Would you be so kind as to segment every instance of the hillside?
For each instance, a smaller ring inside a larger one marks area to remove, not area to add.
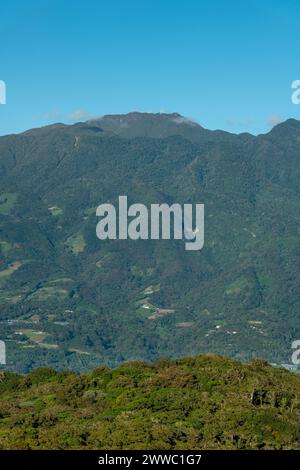
[[[71,126],[59,124],[0,138],[0,339],[7,342],[8,369],[24,373],[39,365],[84,372],[102,363],[113,367],[127,360],[154,360],[162,356],[174,358],[212,352],[245,361],[258,356],[275,363],[290,362],[292,340],[298,339],[300,298],[299,227],[300,123],[292,119],[277,126],[268,134],[255,137],[249,134],[235,135],[220,131],[210,131],[177,114],[149,114],[132,113],[124,116],[105,116],[101,119]],[[205,203],[205,244],[203,250],[193,253],[185,251],[182,241],[101,241],[96,238],[96,206],[106,202],[116,203],[122,194],[128,195],[129,203]]]
[[[92,372],[77,376],[70,372],[56,372],[50,369],[39,369],[24,377],[3,373],[0,382],[0,449],[197,449],[299,449],[300,399],[300,376],[281,369],[274,369],[263,361],[257,360],[245,365],[222,357],[205,355],[195,358],[180,359],[175,362],[162,360],[153,363],[131,362],[112,370],[101,366]]]

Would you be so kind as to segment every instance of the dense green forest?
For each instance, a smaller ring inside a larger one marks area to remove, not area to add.
[[[258,356],[275,363],[290,363],[292,341],[299,338],[300,324],[299,260],[300,178],[299,151],[300,123],[292,119],[277,126],[268,134],[255,137],[249,134],[236,135],[218,131],[208,131],[178,115],[132,113],[125,116],[107,116],[100,120],[68,126],[60,124],[0,138],[0,339],[7,342],[7,369],[24,373],[41,366],[82,371],[90,370],[101,363],[114,367],[126,360],[154,360],[162,356],[174,358],[212,352],[246,361]],[[186,252],[182,240],[140,240],[100,241],[96,236],[96,206],[108,202],[117,205],[119,195],[127,195],[130,203],[203,203],[205,207],[205,244],[200,252]]]
[[[205,355],[195,358],[187,358],[174,361],[160,359],[154,363],[134,362],[126,363],[115,369],[100,366],[91,372],[80,375],[51,369],[36,369],[26,376],[3,372],[0,377],[0,449],[230,449],[300,449],[300,375],[272,367],[262,360],[255,360],[245,365],[221,356]]]

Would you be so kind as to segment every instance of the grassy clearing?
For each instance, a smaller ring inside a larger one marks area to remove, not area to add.
[[[246,279],[241,278],[229,285],[225,292],[226,292],[227,295],[238,294],[246,287],[247,287],[248,283]]]
[[[42,342],[44,343],[39,343],[39,346],[43,348],[50,349],[58,349],[59,345],[58,347],[58,344],[54,344],[46,343]]]
[[[50,212],[52,216],[57,217],[63,214],[63,209],[57,206],[51,206],[53,207],[48,207],[48,211]]]
[[[20,261],[16,261],[12,263],[7,267],[7,268],[1,271],[0,272],[0,286],[6,282],[10,276],[22,266],[22,264]]]
[[[96,267],[100,269],[104,267],[112,258],[112,257],[111,253],[108,253],[104,255],[96,262]]]
[[[90,355],[92,354],[86,351],[81,350],[76,348],[71,348],[69,349],[68,350],[68,351],[73,352],[79,354],[86,355]]]
[[[12,274],[22,266],[22,263],[19,261],[15,261],[9,265],[9,267],[2,271],[0,271],[0,277],[4,277],[9,276]]]
[[[52,286],[57,284],[58,285],[74,283],[74,280],[70,278],[64,277],[66,278],[59,278],[51,280],[47,282],[47,285]]]
[[[36,343],[41,343],[48,335],[46,332],[42,331],[38,331],[31,329],[21,329],[16,331],[16,334],[21,334],[25,336],[32,341]]]
[[[32,294],[31,297],[32,298],[41,302],[46,301],[52,298],[55,298],[56,300],[63,299],[68,295],[68,290],[59,288],[49,287],[43,287]]]
[[[65,244],[70,251],[76,255],[83,252],[85,248],[86,244],[83,236],[82,233],[78,232],[80,233],[75,234],[68,238]]]
[[[160,284],[156,284],[158,285],[151,285],[144,289],[143,294],[146,295],[150,295],[156,292],[159,292],[160,290]]]
[[[157,310],[158,307],[151,303],[148,298],[145,298],[141,299],[136,302],[137,308],[141,308],[151,310]]]
[[[2,293],[0,293],[0,304],[5,304],[9,303],[12,304],[16,304],[22,300],[22,295],[17,295],[6,291],[6,290]]]
[[[1,194],[0,195],[0,214],[1,214],[5,215],[10,213],[14,206],[16,202],[17,198],[17,194],[15,193],[3,193]]]
[[[95,215],[96,213],[96,211],[97,207],[91,207],[93,208],[89,208],[84,211],[84,213],[86,216]]]
[[[0,249],[1,253],[5,256],[7,256],[9,252],[10,252],[13,247],[14,246],[10,243],[6,241],[1,241],[0,239]]]

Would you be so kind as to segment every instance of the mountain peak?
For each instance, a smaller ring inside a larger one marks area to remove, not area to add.
[[[274,126],[270,132],[271,137],[272,136],[279,136],[283,135],[286,136],[290,136],[291,134],[298,133],[300,132],[300,121],[292,118],[289,119]]]
[[[101,127],[105,131],[113,132],[116,135],[127,138],[141,137],[160,138],[168,137],[174,135],[181,135],[184,137],[191,137],[192,134],[195,138],[191,140],[198,140],[199,134],[210,131],[205,131],[198,123],[191,119],[187,118],[176,112],[170,113],[158,112],[160,113],[140,112],[135,111],[125,114],[105,115],[99,118],[89,121],[88,124]]]
[[[127,122],[148,121],[146,122],[157,121],[161,122],[164,121],[169,121],[174,122],[178,124],[184,123],[201,127],[198,123],[191,119],[187,118],[176,112],[171,113],[159,112],[158,113],[133,111],[126,114],[110,114],[94,119],[87,122],[97,123],[105,121],[120,122]]]

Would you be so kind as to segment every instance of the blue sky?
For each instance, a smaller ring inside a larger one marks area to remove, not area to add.
[[[233,132],[249,131],[255,134],[268,131],[272,123],[292,117],[300,119],[300,107],[291,103],[291,82],[300,78],[299,35],[300,1],[296,0],[126,0],[13,0],[0,3],[0,80],[5,80],[7,87],[7,105],[0,105],[0,135],[57,122],[70,123],[93,116],[134,111],[159,112],[178,112],[197,121],[205,127],[213,129],[221,128]]]

